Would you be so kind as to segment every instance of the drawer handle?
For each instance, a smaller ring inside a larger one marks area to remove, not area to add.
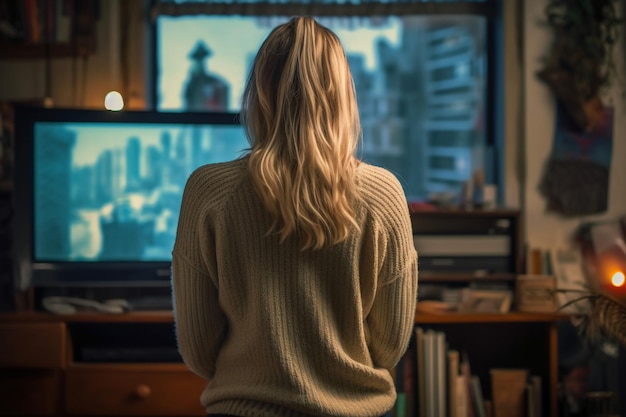
[[[135,395],[139,398],[143,399],[148,398],[151,394],[151,390],[149,386],[144,384],[141,384],[136,387],[135,391]]]

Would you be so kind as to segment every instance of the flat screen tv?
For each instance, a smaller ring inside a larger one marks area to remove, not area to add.
[[[344,46],[355,85],[363,135],[359,157],[365,161],[391,170],[399,178],[409,201],[459,201],[468,180],[482,176],[491,184],[497,184],[497,152],[492,135],[497,114],[488,101],[496,84],[490,69],[493,64],[488,20],[485,15],[461,14],[403,15],[323,16],[317,19],[336,33]],[[239,111],[246,78],[259,46],[275,26],[289,20],[288,16],[216,15],[174,16],[160,15],[155,18],[155,61],[152,68],[154,81],[153,103],[156,109],[169,111],[210,110]],[[403,9],[411,8],[411,2],[402,2]]]
[[[243,129],[235,113],[178,113],[135,111],[113,112],[93,110],[21,108],[16,111],[15,182],[15,230],[14,247],[19,282],[22,287],[89,286],[169,286],[171,251],[173,247],[183,189],[190,173],[199,165],[236,159],[244,153],[249,146]]]

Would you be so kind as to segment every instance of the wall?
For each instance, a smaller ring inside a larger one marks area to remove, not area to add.
[[[544,249],[567,246],[571,241],[571,237],[580,223],[604,219],[613,219],[626,214],[626,148],[626,102],[623,92],[626,92],[626,78],[622,78],[621,84],[615,84],[607,94],[604,102],[613,103],[615,110],[613,152],[611,167],[608,209],[605,214],[568,219],[546,212],[544,199],[539,193],[537,189],[545,163],[551,151],[554,131],[555,103],[545,84],[537,79],[535,75],[542,65],[540,59],[547,53],[552,39],[550,31],[541,23],[544,16],[544,10],[547,0],[524,0],[524,39],[523,54],[524,64],[523,85],[524,99],[523,126],[524,134],[524,171],[522,175],[523,201],[522,206],[525,212],[527,242],[532,245]],[[624,74],[626,70],[624,63],[626,54],[625,35],[623,30],[620,43],[614,50],[618,65],[617,74]]]
[[[123,90],[123,60],[121,54],[120,42],[126,42],[128,49],[126,56],[128,61],[127,71],[128,85],[124,94],[127,109],[141,109],[145,107],[144,62],[143,51],[145,19],[143,8],[143,0],[124,0],[128,6],[129,14],[127,26],[129,30],[129,39],[124,41],[120,40],[120,26],[121,0],[109,0],[100,3],[100,18],[96,27],[97,51],[85,59],[79,58],[56,58],[51,60],[51,94],[56,107],[71,107],[102,108],[105,94],[112,89]],[[45,93],[45,74],[46,68],[44,59],[26,59],[24,60],[0,60],[0,100],[21,100],[42,99]]]

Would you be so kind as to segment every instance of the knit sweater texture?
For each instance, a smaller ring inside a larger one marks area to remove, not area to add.
[[[384,169],[361,163],[355,177],[363,200],[355,204],[357,221],[361,229],[342,242],[320,250],[302,250],[296,235],[281,243],[276,235],[268,233],[272,220],[253,188],[245,157],[232,162],[207,165],[196,170],[189,178],[184,192],[173,255],[172,272],[176,333],[179,350],[186,364],[194,372],[208,381],[200,400],[208,414],[226,414],[247,417],[306,416],[379,416],[392,409],[396,396],[391,370],[405,353],[412,332],[417,298],[417,260],[407,202],[400,184],[394,175]]]

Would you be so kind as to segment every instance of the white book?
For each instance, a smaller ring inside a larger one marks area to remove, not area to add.
[[[435,362],[436,364],[435,355],[435,332],[429,329],[424,332],[424,343],[425,365],[425,399],[426,417],[438,417],[436,413],[436,382],[435,375],[436,369]]]
[[[467,384],[465,376],[459,374],[456,378],[455,383],[456,387],[455,391],[456,397],[456,407],[454,417],[469,417],[469,412],[468,407],[469,401],[467,389]]]
[[[447,360],[447,346],[445,333],[438,330],[435,334],[436,364],[436,399],[437,403],[436,407],[437,413],[437,417],[448,417],[447,412],[447,372],[446,368]]]
[[[424,328],[417,326],[415,329],[416,357],[417,383],[417,405],[418,409],[417,414],[418,417],[427,417],[426,408],[426,385],[427,387],[425,364],[426,364],[424,346],[425,346],[424,337]]]

